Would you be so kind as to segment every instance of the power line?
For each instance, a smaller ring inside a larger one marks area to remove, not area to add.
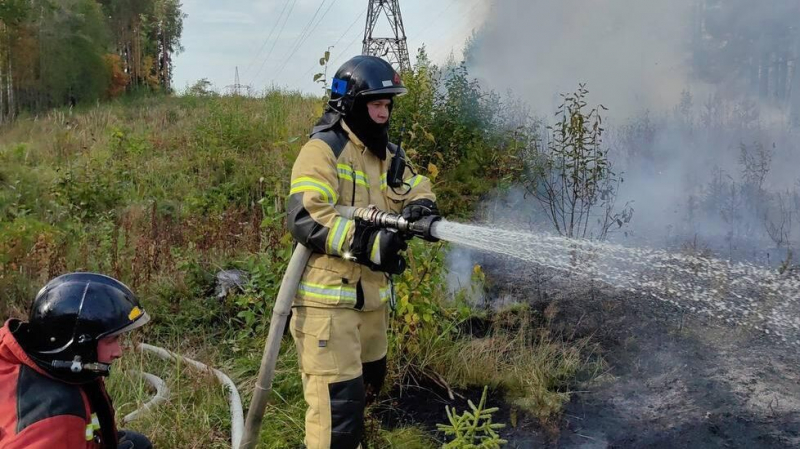
[[[331,47],[335,47],[355,25],[364,15],[364,11],[362,11],[350,25],[334,43]],[[309,68],[303,75],[304,77],[315,68],[319,65],[315,64]]]
[[[284,62],[288,60],[294,52],[297,47],[297,44],[301,41],[304,36],[306,32],[311,26],[314,20],[319,13],[319,12],[326,2],[328,0],[322,0],[320,4],[312,17],[300,33],[288,52],[287,53],[285,58],[283,58]]]
[[[457,21],[470,14],[484,1],[482,0],[477,0],[470,10],[465,10],[457,17],[456,21]],[[427,27],[423,32],[418,35],[418,39],[424,42],[425,41],[421,37],[429,33],[431,27]],[[440,31],[440,32],[435,35],[432,41],[434,41],[444,33]],[[447,8],[441,12],[440,12],[439,16],[444,14],[448,8]],[[452,6],[452,2],[449,6]],[[445,27],[445,33],[447,30]]]
[[[278,71],[276,76],[279,76],[297,52],[309,38],[319,25],[323,21],[330,10],[337,0],[333,0],[317,22],[313,24],[304,35],[302,33],[291,53],[285,60]],[[309,23],[311,25],[324,4],[326,0],[323,0],[322,2]]]
[[[252,79],[255,80],[261,72],[263,68],[268,60],[274,49],[276,44],[279,40],[283,30],[297,2],[297,0],[293,0],[292,4],[281,27],[275,40],[263,62],[256,74]]]
[[[336,60],[334,60],[331,64],[332,66],[336,66],[335,62],[337,62],[341,59],[343,55],[347,54],[347,52],[360,37],[362,37],[360,31],[359,32],[359,33],[355,35],[355,37],[349,43],[345,48],[339,55]]]
[[[242,74],[245,74],[249,71],[253,64],[258,58],[268,42],[274,33],[289,3],[289,0],[286,0],[280,13],[274,25],[273,25],[269,34],[260,47]]]
[[[419,39],[419,36],[423,36],[437,20],[440,17],[451,7],[455,4],[455,0],[451,0],[446,6],[445,8],[441,10],[438,14],[423,27],[421,32],[414,37]]]
[[[301,47],[316,29],[325,18],[332,7],[336,2],[338,0],[333,0],[333,1],[328,7],[321,17],[308,33],[300,44]]]
[[[362,9],[362,11],[339,38],[337,40],[334,45],[338,44],[350,30],[363,16],[365,12]]]

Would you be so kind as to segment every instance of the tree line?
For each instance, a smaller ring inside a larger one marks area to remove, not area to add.
[[[800,3],[796,0],[772,0],[768,2],[756,2],[748,0],[696,0],[693,13],[691,47],[692,68],[699,79],[716,84],[736,81],[735,87],[775,105],[789,108],[796,120],[800,119],[800,74],[798,70],[800,59],[800,28],[797,21],[800,16]]]
[[[169,91],[172,77],[172,56],[182,50],[180,43],[184,16],[179,0],[1,0],[0,5],[0,122],[8,121],[23,111],[37,112],[54,107],[117,97],[125,93],[139,89]]]

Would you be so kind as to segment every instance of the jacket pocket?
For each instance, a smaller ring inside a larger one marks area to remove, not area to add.
[[[291,324],[291,330],[297,349],[301,371],[307,374],[316,375],[323,375],[338,374],[338,368],[335,356],[330,344],[331,322],[331,317],[322,315],[308,315],[306,308],[295,308]]]
[[[336,257],[322,255],[311,259],[307,265],[304,275],[298,287],[297,298],[305,302],[312,302],[328,306],[354,306],[357,298],[356,293],[357,276],[353,266],[353,263]]]
[[[402,209],[403,204],[408,198],[407,191],[408,193],[408,188],[404,186],[397,189],[393,189],[389,188],[384,192],[386,198],[387,210],[389,212],[396,213],[400,213]]]

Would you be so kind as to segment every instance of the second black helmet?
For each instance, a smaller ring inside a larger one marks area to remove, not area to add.
[[[29,328],[26,348],[34,359],[57,371],[67,369],[75,373],[98,365],[97,344],[100,339],[121,334],[142,326],[149,321],[149,317],[129,288],[116,279],[101,274],[77,272],[63,275],[52,280],[40,290],[32,305],[28,324]],[[100,366],[99,374],[107,374],[107,367]]]

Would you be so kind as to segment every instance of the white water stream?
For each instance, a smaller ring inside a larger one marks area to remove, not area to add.
[[[645,248],[627,247],[615,244],[540,234],[511,231],[488,227],[455,223],[442,220],[434,225],[432,232],[437,238],[479,250],[506,255],[534,264],[564,271],[581,278],[597,280],[618,288],[651,296],[679,307],[688,312],[706,314],[731,324],[752,327],[792,345],[800,346],[800,276],[780,273],[767,267],[751,264]]]

